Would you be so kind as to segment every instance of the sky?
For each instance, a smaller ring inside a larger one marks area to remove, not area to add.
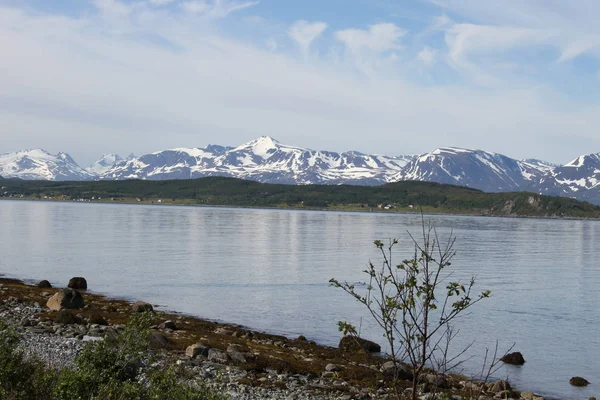
[[[0,0],[0,153],[34,148],[68,152],[84,167],[106,153],[140,154],[178,147],[203,147],[209,144],[239,145],[266,134],[286,144],[323,150],[399,155],[424,153],[445,145],[487,150],[518,158],[536,158],[563,164],[580,155],[600,152],[600,23],[600,3],[596,0],[405,0]]]

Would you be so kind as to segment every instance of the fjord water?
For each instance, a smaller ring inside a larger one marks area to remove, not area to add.
[[[400,237],[400,247],[409,248],[407,230],[418,235],[421,217],[414,215],[123,205],[0,201],[0,274],[33,280],[48,279],[55,285],[63,285],[73,276],[86,276],[91,290],[114,296],[148,301],[168,309],[293,337],[302,334],[322,344],[335,345],[339,339],[337,320],[362,321],[362,335],[381,343],[382,337],[360,306],[340,291],[328,286],[331,277],[352,282],[365,281],[361,272],[369,259],[378,260],[372,240]],[[504,366],[495,377],[508,378],[516,387],[563,399],[585,399],[600,392],[600,225],[597,221],[515,219],[456,216],[425,216],[435,223],[441,236],[447,236],[452,229],[457,239],[453,279],[466,279],[475,274],[478,288],[492,290],[492,298],[477,305],[468,316],[456,322],[461,331],[455,343],[456,349],[476,340],[469,353],[475,357],[465,365],[465,373],[474,375],[479,371],[485,347],[493,347],[497,339],[503,349],[515,343],[528,362],[522,367]],[[593,382],[585,389],[570,388],[569,377],[580,375]]]

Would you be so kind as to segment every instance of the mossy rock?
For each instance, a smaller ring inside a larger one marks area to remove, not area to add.
[[[501,359],[501,361],[507,364],[516,365],[522,365],[526,362],[523,356],[520,352],[514,352],[504,355]]]
[[[38,283],[37,287],[43,289],[48,289],[52,288],[52,287],[51,283],[47,280],[43,280]]]
[[[381,352],[381,346],[371,341],[354,336],[346,335],[341,339],[338,347],[342,350],[349,352],[355,352],[363,350],[369,353],[377,353]]]
[[[80,320],[71,312],[67,310],[60,310],[57,314],[54,320],[54,322],[63,324],[67,324],[71,325],[80,323]]]
[[[589,385],[589,380],[588,382],[585,378],[579,377],[572,377],[569,381],[569,383],[573,386],[580,387],[584,387],[588,385]]]
[[[75,277],[71,278],[68,284],[68,288],[74,289],[77,290],[87,290],[88,286],[86,279],[82,277]]]

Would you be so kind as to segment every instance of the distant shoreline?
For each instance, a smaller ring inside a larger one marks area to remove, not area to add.
[[[190,199],[181,199],[178,201],[165,201],[158,203],[158,199],[142,201],[141,202],[131,199],[122,199],[113,201],[107,200],[88,200],[84,201],[51,199],[23,198],[12,198],[0,197],[0,201],[19,201],[61,203],[69,203],[103,205],[128,205],[151,206],[184,207],[231,209],[264,210],[296,211],[321,212],[360,213],[369,214],[373,213],[385,215],[421,215],[421,210],[415,209],[412,211],[408,209],[395,209],[385,210],[377,208],[369,208],[369,210],[363,210],[359,208],[344,208],[340,207],[318,208],[286,206],[279,207],[239,205],[227,205],[209,204],[187,203]],[[600,218],[582,217],[538,216],[512,215],[485,214],[480,212],[466,213],[444,212],[436,212],[425,209],[422,213],[425,216],[451,216],[474,217],[518,219],[553,220],[578,221],[600,221]]]

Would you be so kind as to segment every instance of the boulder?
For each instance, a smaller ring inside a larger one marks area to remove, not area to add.
[[[222,351],[217,349],[211,348],[208,352],[208,360],[214,362],[224,364],[228,362],[229,362],[230,358],[227,352]]]
[[[441,375],[433,374],[426,374],[422,377],[423,381],[429,384],[435,388],[444,388],[448,386],[448,382],[445,376]]]
[[[510,399],[514,397],[513,394],[513,392],[508,390],[504,390],[495,394],[493,398],[496,399]]]
[[[229,336],[232,336],[234,332],[225,328],[217,328],[214,333],[217,334]]]
[[[382,365],[382,372],[385,376],[392,377],[396,379],[405,380],[413,380],[413,374],[411,370],[399,362],[395,365],[393,361],[388,361]]]
[[[236,363],[244,364],[255,360],[256,357],[252,354],[244,352],[228,352],[227,354],[232,361]]]
[[[207,357],[209,352],[210,347],[206,345],[199,343],[186,347],[186,356],[190,358],[196,358],[200,356]]]
[[[508,354],[504,355],[501,359],[501,361],[507,364],[516,365],[523,365],[525,362],[525,360],[520,352],[515,352]]]
[[[132,310],[135,312],[143,313],[144,312],[152,312],[154,307],[150,304],[145,302],[137,301],[139,302],[135,302],[132,306]]]
[[[65,310],[60,310],[57,314],[54,320],[57,323],[70,325],[79,323],[80,321],[71,311]]]
[[[71,278],[68,284],[68,288],[71,288],[77,290],[87,290],[88,287],[86,279],[82,277],[75,277]]]
[[[579,377],[572,377],[569,381],[569,382],[572,386],[583,387],[589,385],[589,380],[588,382],[585,378]]]
[[[330,372],[336,372],[341,371],[341,367],[335,364],[327,364],[325,368],[325,371]]]
[[[230,344],[227,349],[227,353],[245,352],[246,350],[242,345],[236,344]]]
[[[37,286],[39,288],[45,289],[49,289],[53,287],[52,286],[51,283],[47,280],[43,280],[39,282]]]
[[[149,341],[151,346],[158,349],[165,348],[170,344],[170,341],[166,336],[159,332],[151,332],[148,337],[148,341]]]
[[[371,341],[349,335],[345,335],[340,341],[338,347],[342,350],[350,352],[354,352],[364,350],[370,353],[377,353],[381,352],[381,346]]]
[[[491,387],[489,391],[493,393],[497,393],[505,391],[512,391],[512,390],[511,386],[508,381],[504,380],[499,380],[495,382],[494,382]]]
[[[164,330],[168,329],[173,330],[177,330],[177,328],[174,322],[170,320],[167,320],[159,325],[159,329]]]
[[[71,289],[67,288],[68,289],[63,289],[51,297],[47,302],[46,306],[50,309],[54,311],[58,311],[62,309],[84,309],[85,303],[81,293],[76,290]]]

